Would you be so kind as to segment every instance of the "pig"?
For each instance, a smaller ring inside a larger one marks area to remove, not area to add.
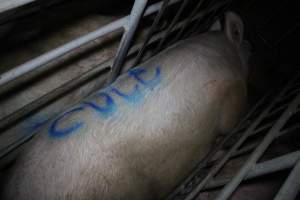
[[[242,44],[243,40],[243,23],[239,16],[232,12],[227,12],[225,16],[224,31],[209,32],[183,40],[173,45],[141,65],[122,74],[116,81],[69,109],[47,124],[35,138],[28,145],[11,170],[2,195],[2,199],[100,199],[104,200],[121,199],[160,199],[166,197],[188,174],[210,149],[215,137],[220,133],[228,133],[240,118],[245,108],[247,96],[246,77],[247,66],[243,66]]]

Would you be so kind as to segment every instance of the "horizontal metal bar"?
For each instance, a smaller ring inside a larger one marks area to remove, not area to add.
[[[256,164],[255,167],[250,170],[247,176],[246,176],[244,180],[248,180],[249,179],[254,178],[286,169],[293,167],[297,162],[300,158],[300,151],[296,151],[280,157],[260,163]],[[229,178],[225,179],[210,181],[206,187],[205,186],[204,190],[208,190],[223,186],[229,182],[232,179]]]
[[[122,18],[106,25],[90,33],[76,39],[61,46],[25,63],[14,68],[0,75],[0,86],[1,86],[23,75],[41,67],[42,66],[54,60],[59,58],[69,52],[87,43],[103,36],[126,26],[130,16],[126,16]],[[158,2],[148,7],[143,16],[147,16],[159,10],[163,2]],[[178,2],[181,0],[171,0],[169,4],[173,4]]]
[[[300,159],[298,159],[298,161],[296,165],[281,188],[274,199],[275,200],[294,200],[296,197],[300,189]]]

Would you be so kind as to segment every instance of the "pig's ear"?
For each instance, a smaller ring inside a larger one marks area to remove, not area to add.
[[[242,19],[235,13],[230,11],[226,13],[225,14],[225,33],[227,37],[234,45],[239,46],[240,46],[243,40],[244,28],[243,22]]]

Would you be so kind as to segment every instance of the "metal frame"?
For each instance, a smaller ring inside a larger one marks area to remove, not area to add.
[[[300,92],[298,88],[300,81],[300,73],[275,97],[269,94],[261,100],[229,136],[224,139],[198,166],[194,171],[191,176],[170,195],[168,199],[182,199],[189,200],[196,199],[201,192],[221,187],[223,188],[216,199],[221,200],[229,199],[234,191],[235,191],[242,181],[256,177],[286,169],[292,168],[293,169],[275,198],[276,200],[287,199],[294,199],[300,189],[300,178],[299,167],[300,151],[296,151],[261,163],[256,163],[270,145],[276,138],[293,131],[300,127],[300,122],[294,124],[289,127],[285,127],[287,121],[300,111]],[[214,180],[216,176],[230,159],[246,153],[250,153],[250,155],[245,163],[240,169],[236,175],[230,179],[220,179]],[[234,142],[234,144],[226,153],[222,158],[211,161],[211,158],[218,152],[225,149],[224,147],[229,140],[237,136],[239,136],[238,140]],[[265,134],[263,140],[258,144],[253,145],[249,147],[243,147],[245,141],[255,134]],[[273,123],[268,122],[262,123],[267,118],[274,115],[275,112],[278,116]],[[210,167],[210,171],[204,169]]]
[[[96,66],[91,70],[77,77],[36,100],[26,105],[15,112],[0,120],[0,131],[3,131],[29,115],[33,112],[46,105],[53,100],[65,93],[77,87],[92,77],[96,76],[107,69],[112,69],[112,73],[108,77],[108,81],[111,82],[117,77],[121,69],[122,64],[127,57],[137,52],[139,56],[136,57],[135,64],[137,64],[144,61],[143,54],[147,49],[147,47],[153,44],[166,39],[169,34],[179,29],[184,30],[189,23],[201,21],[205,14],[210,12],[212,10],[207,10],[204,12],[195,12],[186,19],[179,22],[177,21],[172,23],[172,27],[167,29],[168,33],[167,35],[165,30],[154,35],[154,31],[157,29],[158,23],[162,17],[161,15],[168,6],[181,2],[181,0],[165,0],[151,5],[145,9],[148,0],[137,0],[134,5],[131,14],[102,27],[95,31],[72,41],[38,57],[21,65],[2,75],[0,77],[4,78],[2,83],[5,84],[16,79],[23,74],[41,67],[51,61],[59,59],[60,57],[78,47],[111,32],[121,29],[124,31],[122,39],[116,57]],[[130,48],[134,34],[138,26],[140,19],[157,12],[158,13],[150,30],[147,36],[141,44],[138,44]],[[0,160],[29,140],[30,140],[35,133],[31,134],[16,140],[13,144],[8,144],[5,149],[0,149]],[[223,1],[215,5],[216,8],[226,7],[228,3],[227,1]],[[104,73],[104,80],[108,74]],[[152,56],[156,54],[153,52]]]

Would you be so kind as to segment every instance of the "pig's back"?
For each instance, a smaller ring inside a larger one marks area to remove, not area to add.
[[[113,101],[115,106],[112,112],[104,115],[91,106],[103,106],[105,102],[94,97],[87,100],[77,108],[85,107],[59,126],[65,126],[79,121],[84,123],[83,127],[70,135],[59,137],[51,132],[52,123],[33,142],[32,146],[17,163],[14,173],[10,179],[7,193],[10,199],[81,199],[139,199],[154,199],[166,195],[178,182],[184,178],[194,166],[207,152],[219,126],[223,102],[220,101],[232,87],[239,86],[244,87],[238,67],[239,63],[235,57],[227,59],[228,53],[235,52],[229,48],[227,52],[219,52],[215,50],[215,44],[208,44],[204,38],[210,35],[201,38],[194,38],[181,43],[163,52],[142,66],[145,71],[134,70],[124,75],[115,83],[104,90],[97,93]],[[135,95],[131,92],[136,85],[142,92]],[[225,38],[220,37],[220,41],[226,43]],[[242,92],[238,90],[235,95],[239,96]]]

